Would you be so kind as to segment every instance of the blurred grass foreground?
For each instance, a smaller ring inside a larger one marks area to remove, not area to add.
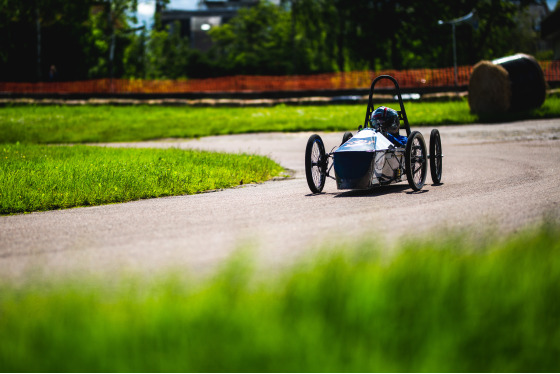
[[[544,224],[540,228],[525,231],[507,239],[469,239],[463,235],[452,235],[429,242],[411,242],[389,256],[370,242],[349,245],[319,259],[301,263],[282,275],[264,280],[256,277],[244,261],[232,261],[212,280],[190,282],[176,275],[160,281],[124,280],[119,281],[54,281],[48,284],[35,281],[24,284],[0,283],[0,371],[17,372],[294,372],[560,372],[560,232],[558,224]]]

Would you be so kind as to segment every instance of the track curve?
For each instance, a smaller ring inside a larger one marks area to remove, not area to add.
[[[544,214],[560,217],[560,120],[539,120],[507,124],[440,127],[444,158],[442,185],[433,187],[429,182],[419,193],[412,193],[406,182],[369,191],[337,191],[334,181],[328,179],[323,194],[311,195],[306,184],[303,155],[309,133],[289,133],[251,134],[203,138],[198,140],[167,140],[126,144],[111,144],[107,146],[196,148],[267,155],[292,171],[294,178],[204,194],[144,200],[128,203],[0,217],[0,279],[18,279],[58,275],[106,275],[130,272],[149,275],[172,269],[203,274],[211,272],[240,247],[251,247],[259,265],[266,269],[278,269],[302,256],[309,256],[319,244],[368,236],[389,244],[412,235],[435,235],[446,230],[472,226],[477,230],[512,231],[541,219]],[[341,143],[342,133],[320,133],[328,150]],[[431,128],[417,128],[427,137]]]

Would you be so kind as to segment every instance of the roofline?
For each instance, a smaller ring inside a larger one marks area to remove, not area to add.
[[[171,19],[175,20],[182,19],[189,19],[193,17],[204,16],[232,16],[238,13],[238,9],[229,8],[227,9],[214,9],[192,10],[177,10],[169,9],[162,11],[161,16],[162,21],[164,20]]]

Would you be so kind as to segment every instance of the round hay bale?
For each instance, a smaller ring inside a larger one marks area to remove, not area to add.
[[[534,57],[524,54],[518,54],[491,61],[482,61],[475,65],[469,81],[469,93],[468,100],[472,112],[482,114],[512,112],[528,110],[540,107],[544,102],[546,95],[546,83],[542,69]]]
[[[524,54],[517,54],[512,56],[499,59],[493,61],[494,64],[501,66],[508,72],[511,85],[511,90],[512,94],[511,99],[510,111],[523,111],[538,108],[544,103],[546,95],[546,83],[542,69],[536,59],[532,56]]]
[[[503,67],[496,65],[489,61],[481,61],[474,66],[469,83],[468,100],[471,111],[475,113],[503,113],[508,111],[510,107],[511,95],[511,85],[507,71]]]

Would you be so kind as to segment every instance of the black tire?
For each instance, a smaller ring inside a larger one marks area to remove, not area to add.
[[[436,129],[432,129],[430,136],[430,142],[429,146],[430,152],[430,167],[431,177],[434,184],[440,184],[442,176],[442,157],[443,159],[441,140],[439,131]]]
[[[421,190],[425,182],[427,171],[427,156],[425,140],[419,131],[413,131],[409,137],[406,145],[405,154],[405,166],[408,182],[411,188],[416,191]]]
[[[350,132],[345,132],[343,136],[342,142],[341,145],[342,145],[347,142],[347,141],[353,137],[352,133]]]
[[[309,139],[306,147],[305,156],[305,164],[307,183],[312,193],[321,193],[325,184],[327,167],[327,157],[325,153],[324,143],[319,135],[313,134]]]

